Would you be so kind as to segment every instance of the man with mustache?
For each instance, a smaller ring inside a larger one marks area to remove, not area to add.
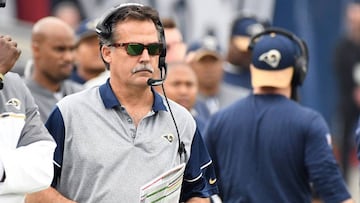
[[[45,122],[56,103],[65,96],[76,92],[82,90],[82,86],[75,83],[67,79],[70,75],[73,67],[74,60],[75,36],[73,29],[67,24],[61,20],[55,17],[45,17],[34,24],[32,31],[31,45],[33,57],[30,68],[32,72],[30,76],[25,78],[25,83],[31,91],[36,103],[39,107],[41,119]]]
[[[177,103],[168,100],[156,92],[151,86],[158,82],[154,69],[159,68],[163,69],[167,66],[164,63],[166,54],[163,30],[157,11],[150,7],[137,4],[124,4],[113,8],[103,15],[97,26],[97,31],[100,41],[102,58],[110,72],[110,78],[103,85],[91,88],[64,98],[59,102],[47,121],[46,126],[58,144],[54,156],[55,176],[51,187],[28,197],[27,202],[85,202],[89,203],[146,202],[141,197],[140,188],[150,181],[172,168],[185,164],[184,173],[172,184],[154,194],[163,202],[210,202],[209,196],[217,193],[216,179],[211,159],[204,144],[194,119],[188,111]],[[175,194],[176,199],[166,200]]]

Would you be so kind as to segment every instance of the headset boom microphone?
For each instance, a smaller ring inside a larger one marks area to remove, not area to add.
[[[147,80],[147,84],[150,86],[158,86],[163,84],[166,78],[167,72],[167,64],[165,63],[163,63],[163,67],[161,68],[160,69],[160,79],[156,79],[150,78]]]

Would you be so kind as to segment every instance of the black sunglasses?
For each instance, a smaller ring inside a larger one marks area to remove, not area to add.
[[[142,54],[144,49],[146,48],[149,54],[150,55],[154,56],[155,55],[160,55],[161,51],[162,51],[163,47],[161,43],[153,43],[146,45],[139,43],[115,43],[110,45],[111,46],[116,48],[121,47],[125,47],[127,54],[131,56],[137,56]]]

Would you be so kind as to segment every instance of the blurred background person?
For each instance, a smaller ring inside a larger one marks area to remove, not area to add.
[[[186,108],[193,116],[196,122],[198,128],[202,136],[203,135],[207,122],[207,118],[203,116],[209,113],[203,113],[208,111],[201,101],[197,101],[197,97],[199,92],[198,78],[192,67],[184,61],[182,62],[174,62],[168,64],[168,72],[167,77],[164,83],[164,88],[166,92],[167,97],[172,100]],[[211,202],[216,203],[221,203],[221,201],[217,194],[216,195],[211,196]]]
[[[79,26],[82,18],[79,7],[73,2],[69,1],[62,1],[55,5],[53,11],[52,10],[52,15],[59,18],[70,25],[74,30]]]
[[[191,66],[195,72],[199,81],[199,93],[197,99],[205,105],[208,110],[208,115],[202,115],[208,119],[210,115],[216,112],[220,109],[230,104],[240,97],[246,96],[249,92],[249,90],[239,91],[238,89],[224,88],[224,85],[222,84],[224,67],[224,59],[221,53],[220,47],[217,40],[215,36],[211,35],[205,35],[201,40],[194,42],[189,45],[186,60]]]
[[[359,115],[360,103],[359,95],[360,73],[360,2],[353,2],[348,5],[346,11],[346,33],[337,43],[334,55],[334,65],[339,93],[337,101],[337,122],[338,134],[335,138],[335,143],[340,154],[339,159],[345,177],[348,181],[348,174],[351,163],[351,159],[355,154],[355,146],[353,141],[354,139],[356,122]]]
[[[99,40],[95,31],[95,28],[97,21],[96,19],[92,20],[84,20],[81,24],[76,30],[77,39],[75,53],[75,66],[70,77],[70,79],[76,82],[84,85],[84,87],[90,87],[95,85],[99,85],[105,82],[109,76],[109,72],[107,71],[105,66],[101,58],[99,50],[100,50]]]
[[[177,26],[175,20],[171,18],[164,18],[162,19],[161,19],[164,29],[164,31],[166,42],[167,53],[166,58],[166,62],[180,62],[184,60],[185,59],[186,51],[187,47],[183,40],[183,36],[180,30]]]
[[[167,97],[172,100],[186,108],[194,117],[198,127],[201,132],[204,130],[205,124],[205,118],[200,116],[202,115],[194,108],[196,103],[196,98],[198,94],[198,80],[196,75],[192,68],[188,64],[184,62],[174,62],[168,64],[168,72],[167,77],[164,83],[164,88],[166,92]],[[207,109],[202,109],[205,111]]]
[[[180,30],[177,26],[175,20],[171,18],[162,18],[161,21],[162,24],[164,29],[164,33],[166,41],[166,63],[181,62],[185,61],[186,49],[186,44],[184,43],[182,34]],[[159,69],[155,69],[155,78],[160,78],[160,73]],[[154,86],[154,89],[158,92],[162,94],[163,93],[160,86]]]
[[[68,79],[73,68],[74,62],[75,37],[73,29],[66,23],[55,17],[46,17],[41,19],[33,25],[31,43],[33,58],[32,71],[29,77],[25,78],[25,83],[31,91],[36,103],[39,107],[41,119],[45,122],[48,116],[59,100],[65,96],[81,90],[82,86]]]
[[[224,74],[224,81],[225,85],[234,87],[240,91],[250,90],[251,88],[249,64],[250,66],[251,55],[247,48],[250,40],[250,37],[264,30],[265,26],[254,16],[244,16],[242,15],[234,19],[231,28],[231,34],[229,40],[228,49],[226,55],[226,61],[229,62],[225,65]]]
[[[199,81],[199,89],[198,100],[204,102],[211,115],[220,108],[220,98],[218,97],[220,90],[220,85],[222,80],[223,74],[223,59],[220,53],[220,47],[219,47],[215,37],[210,35],[206,35],[203,39],[193,43],[189,45],[188,49],[188,53],[186,59],[191,66],[195,72]]]

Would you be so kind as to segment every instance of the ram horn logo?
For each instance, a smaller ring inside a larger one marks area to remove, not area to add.
[[[16,98],[14,98],[10,99],[9,101],[7,101],[5,105],[9,106],[13,106],[14,107],[18,110],[20,110],[21,105],[21,101],[20,100]]]
[[[174,135],[170,133],[169,133],[165,135],[163,135],[163,139],[164,138],[170,142],[171,143],[172,143],[174,139]]]
[[[281,58],[281,54],[278,50],[274,49],[273,49],[266,52],[259,56],[259,61],[263,61],[273,68],[277,68],[280,62]]]

